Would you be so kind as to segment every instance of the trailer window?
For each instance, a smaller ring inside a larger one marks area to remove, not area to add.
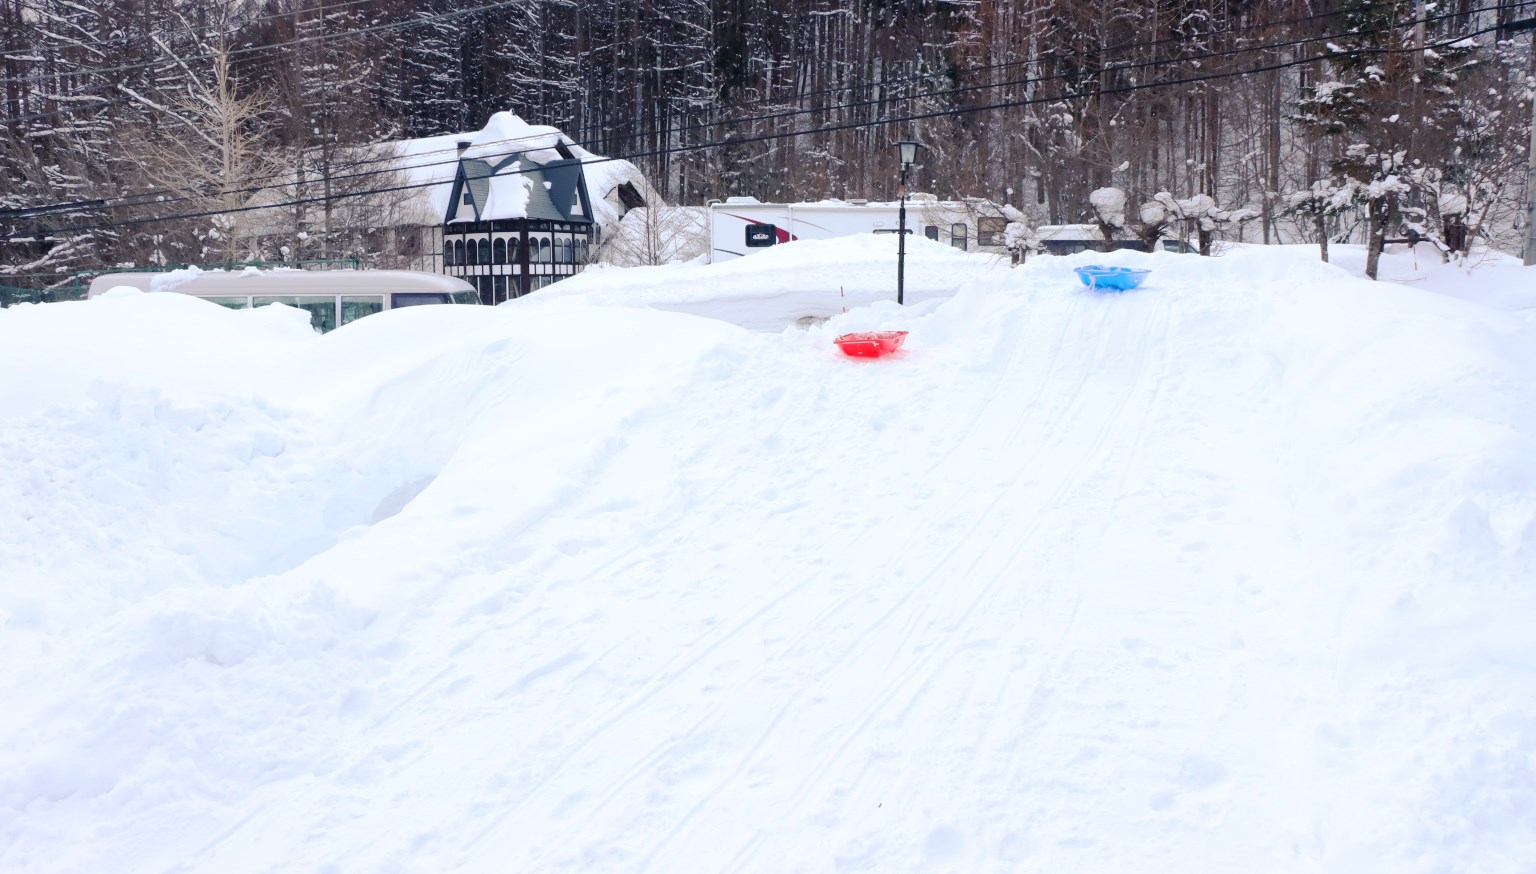
[[[766,247],[774,245],[777,240],[777,227],[772,224],[748,224],[745,229],[745,245],[750,248]]]
[[[966,225],[962,223],[956,223],[952,225],[951,238],[951,245],[955,248],[963,250],[968,250],[968,230]]]
[[[248,308],[250,304],[250,298],[247,296],[208,296],[203,299],[231,309],[241,309]]]
[[[925,227],[924,232],[925,237],[936,242],[940,240],[940,230],[938,226],[934,225],[929,225]]]
[[[979,217],[978,222],[978,238],[977,242],[979,247],[998,247],[1004,245],[1004,238],[1007,220],[1000,217]]]

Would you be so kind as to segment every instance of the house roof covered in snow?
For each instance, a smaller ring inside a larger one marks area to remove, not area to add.
[[[457,192],[451,188],[442,194],[442,214],[456,221],[538,218],[616,223],[626,209],[618,190],[628,184],[649,204],[662,202],[637,167],[628,161],[606,158],[581,147],[554,126],[529,124],[511,111],[494,114],[482,130],[462,139],[469,142],[462,155],[473,214],[464,213],[461,202],[450,207],[450,199]],[[578,198],[579,183],[584,176],[590,200],[584,207]]]
[[[484,188],[483,196],[475,200],[487,218],[566,217],[557,202],[568,209],[576,200],[569,196],[578,176],[584,176],[590,200],[588,218],[602,226],[616,223],[637,197],[647,205],[666,205],[638,168],[628,161],[608,158],[585,150],[555,127],[530,124],[511,112],[496,113],[481,130],[385,142],[358,149],[357,160],[365,160],[368,175],[360,181],[370,187],[392,189],[380,196],[342,200],[378,221],[382,214],[374,200],[388,201],[386,225],[440,226],[448,215],[460,163],[459,144],[469,142],[462,157],[472,163],[472,192]],[[274,207],[252,214],[253,229],[259,232],[281,228],[288,219],[277,209],[295,197],[292,176],[287,185],[256,194],[249,205]],[[530,175],[519,171],[535,169],[539,185],[530,184]],[[619,190],[628,185],[631,203],[625,204]],[[314,181],[313,168],[305,174]]]
[[[524,153],[514,153],[498,160],[465,157],[461,162],[464,175],[455,181],[447,219],[454,222],[528,218],[578,222],[592,222],[588,196],[581,186],[581,162],[571,157],[540,163]]]

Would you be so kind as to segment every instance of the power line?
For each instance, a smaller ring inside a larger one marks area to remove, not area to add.
[[[506,0],[477,8],[427,16],[422,18],[371,26],[341,33],[321,34],[287,42],[230,50],[229,55],[259,52],[305,42],[348,38],[356,34],[411,25],[473,13],[511,4],[522,0]],[[706,107],[704,111],[708,116],[749,106],[783,102],[787,99],[802,100],[819,95],[933,79],[933,73],[877,80],[873,83],[828,88],[783,98],[765,97],[724,107]],[[81,92],[71,96],[100,98],[98,102],[8,118],[5,124],[15,124],[111,106],[125,105],[128,101],[109,99],[99,92]],[[1171,43],[1188,43],[1232,33],[1244,32],[1243,28],[1229,28],[1141,42],[1125,43],[1098,49],[1102,54],[1131,48],[1148,48]],[[1259,30],[1337,17],[1341,12],[1334,11],[1248,25],[1247,30]],[[1514,0],[1513,4],[1505,3],[1427,18],[1426,23],[1508,9],[1523,8],[1524,0]],[[1060,58],[1053,54],[1035,58],[973,67],[967,71],[973,73],[1035,65]],[[117,67],[76,70],[63,75],[77,76],[154,66],[161,63],[172,63],[176,59],[162,59],[155,61]],[[365,0],[343,0],[333,5],[266,15],[250,20],[255,21],[317,12],[353,4]],[[790,115],[844,108],[848,107],[832,105],[795,110]],[[1013,82],[970,86],[954,89],[949,93],[957,93],[969,89],[989,87],[1004,87]],[[1227,50],[1227,53],[1237,54],[1258,50],[1264,46],[1256,45]],[[219,52],[186,57],[182,61],[215,58]],[[10,80],[0,79],[0,83],[25,81],[50,78],[44,75]],[[1279,45],[1293,45],[1324,38],[1320,35]],[[272,61],[268,56],[257,61]],[[1192,60],[1191,57],[1170,60]],[[907,96],[893,99],[912,99]],[[772,116],[754,120],[768,120]]]
[[[106,99],[113,89],[109,86],[105,91],[84,91],[71,96],[94,96],[102,98],[98,103],[63,108],[8,118],[6,124],[40,120],[106,106],[124,105],[127,101]],[[850,90],[854,87],[880,87],[932,79],[935,74],[927,73],[886,79],[858,86],[847,86],[821,89],[796,95],[795,99],[802,99]],[[1128,48],[1149,48],[1173,42],[1185,42],[1237,32],[1229,27],[1228,29],[1137,43],[1128,43],[1100,48],[1101,52],[1121,51]],[[178,59],[164,58],[159,60],[112,68],[84,68],[57,75],[87,76],[174,63]],[[1339,12],[1327,12],[1278,21],[1251,25],[1251,29],[1258,30],[1335,17]],[[971,72],[977,72],[1038,64],[1041,58],[1005,62],[973,68]],[[256,21],[340,7],[366,0],[345,0],[329,7],[273,14],[249,20]],[[763,97],[752,101],[737,102],[732,108],[780,102],[785,98]],[[53,78],[48,73],[15,79],[0,79],[0,84],[17,83]],[[289,43],[278,43],[242,49],[238,52],[252,52],[283,47]],[[349,38],[354,32],[341,33],[317,35],[311,38],[317,40]],[[179,59],[185,61],[216,57],[217,53]],[[716,106],[705,109],[708,114],[723,111]],[[255,58],[255,62],[271,62],[273,57]]]
[[[1136,43],[1127,43],[1099,48],[1101,52],[1121,51],[1127,48],[1148,48],[1170,43],[1186,43],[1200,39],[1241,32],[1241,29],[1228,28],[1200,33]],[[102,96],[100,103],[65,108],[8,118],[7,123],[37,120],[112,105],[123,105],[126,101],[105,99],[102,92],[86,91],[71,96]],[[858,86],[833,87],[795,95],[796,100],[849,90],[853,87],[875,87],[931,79],[935,74],[929,73],[887,79]],[[1258,30],[1336,17],[1341,13],[1335,11],[1249,25],[1247,29]],[[154,66],[161,63],[171,63],[176,59],[163,59],[115,68],[87,68],[71,71],[61,75],[86,76],[108,72]],[[1038,64],[1042,58],[995,63],[970,69],[977,72]],[[756,100],[735,103],[735,107],[781,102],[786,98],[764,97]],[[363,30],[342,33],[317,35],[309,38],[319,41],[346,38]],[[278,43],[236,50],[241,53],[262,51],[283,47],[293,43]],[[49,74],[11,80],[0,79],[0,84],[50,78]],[[301,10],[290,13],[278,13],[253,20],[300,14],[309,10]],[[211,58],[218,54],[213,53],[199,56],[190,56],[182,61]],[[334,6],[347,5],[364,0],[344,0]],[[722,111],[718,108],[712,107],[704,110],[709,113]],[[396,22],[391,26],[402,26],[413,22]],[[270,62],[272,58],[257,58],[257,62]],[[478,10],[468,10],[457,14],[465,14]],[[1501,7],[1488,7],[1485,11]],[[318,7],[323,9],[336,7]]]
[[[244,25],[308,13],[318,13],[367,2],[372,0],[338,0],[338,2],[328,5],[324,4],[309,8],[300,8],[292,10],[275,12],[242,18],[240,24]],[[20,7],[39,14],[45,13],[44,8],[24,3],[15,3]]]
[[[221,56],[232,57],[333,39],[347,38],[374,32],[415,26],[469,15],[527,2],[527,0],[496,0],[484,5],[393,22],[381,23],[347,30],[343,33],[311,35],[283,42],[237,48],[222,52],[213,52],[179,58],[162,58],[151,61],[101,68],[88,68],[60,74],[39,74],[31,76],[0,79],[0,85],[22,84],[45,81],[57,75],[79,76],[102,75],[154,67],[168,63],[207,60]],[[319,7],[315,10],[301,10],[290,14],[298,15],[310,13],[328,8],[336,8],[346,3],[338,3],[328,7]]]
[[[1017,85],[1035,85],[1050,81],[1072,78],[1074,74],[1057,74],[1049,76],[980,84],[895,97],[803,108],[784,112],[707,122],[670,129],[669,134],[680,134],[727,125],[774,121],[820,112],[843,111],[892,102],[949,96]],[[100,201],[34,208],[12,214],[42,215],[48,211],[65,212],[87,208],[120,207],[163,204],[288,188],[292,184],[286,180],[275,185],[256,185],[199,195],[165,196],[152,192],[115,198],[111,204]],[[1260,43],[1171,60],[1150,60],[1129,64],[1108,64],[1099,71],[1121,74],[1151,66],[1202,61],[1301,45],[1327,39],[1337,35],[1326,34],[1274,43]],[[347,170],[365,165],[388,162],[391,166],[375,170],[327,175],[327,181],[340,181],[458,163],[456,157],[442,161],[401,165],[402,159],[449,153],[455,149],[446,148],[404,156],[394,154],[353,160],[341,168]],[[1170,41],[1165,39],[1149,42],[1120,44],[1115,50],[1140,48]],[[1392,26],[1353,32],[1352,37],[1394,31]],[[490,141],[479,146],[507,144],[546,134],[535,134],[501,141]],[[967,70],[973,72],[1016,66],[1018,61],[1006,64],[988,65]],[[1496,5],[1472,10],[1467,14],[1479,14],[1505,7]],[[1436,22],[1460,16],[1460,12],[1425,19]],[[286,176],[288,170],[265,177],[257,177],[256,181],[277,179]],[[1284,23],[1324,18],[1330,16],[1311,16],[1303,19],[1292,19]],[[591,140],[579,142],[573,139],[573,143],[586,148],[593,146]],[[1102,88],[1076,96],[1106,93]],[[1169,83],[1147,83],[1147,88],[1160,87]],[[1336,52],[1315,60],[1339,57]],[[738,107],[722,107],[722,111]],[[1055,99],[1073,99],[1069,96]]]
[[[779,132],[723,141],[657,149],[620,156],[611,156],[584,163],[594,164],[714,148],[828,133],[844,130],[963,115],[999,109],[1014,108],[1094,95],[1130,93],[1143,90],[1212,81],[1273,71],[1346,56],[1369,56],[1399,54],[1420,51],[1416,48],[1367,48],[1344,53],[1334,52],[1240,70],[1192,76],[1162,82],[1122,86],[966,107],[914,114],[872,122],[851,122],[825,126],[811,130]],[[443,183],[425,182],[339,193],[323,196],[294,199],[276,203],[121,220],[103,224],[90,224],[54,229],[50,233],[75,233],[84,231],[107,230],[156,222],[189,219],[278,208],[419,189]],[[1433,49],[1446,48],[1464,40],[1496,31],[1497,25],[1469,32],[1428,46]],[[0,234],[0,239],[11,239],[31,234]],[[522,171],[514,171],[505,175],[516,175]]]
[[[1278,68],[1272,67],[1254,69],[1193,78],[1153,83],[1114,89],[1097,89],[1070,94],[1061,94],[1046,98],[1021,102],[1016,101],[989,105],[948,112],[940,112],[939,115],[952,115],[983,111],[990,109],[1092,96],[1099,94],[1146,90],[1190,82],[1198,82],[1247,74]],[[901,121],[932,117],[932,114],[882,120],[874,122],[857,122],[809,131],[790,132],[763,137],[728,139],[720,142],[699,144],[695,146],[680,147],[633,154],[629,157],[640,157],[698,150],[724,145],[730,145],[767,139],[776,139],[791,136],[811,135],[823,131],[838,130],[877,124],[897,123]],[[440,184],[442,182],[429,182],[395,187],[367,190],[362,190],[341,195],[334,195],[330,198],[309,198],[259,206],[211,210],[194,214],[171,215],[132,222],[136,224],[148,221],[170,220],[260,209],[278,208],[282,206],[321,201],[344,196],[362,196],[372,193],[381,193]],[[288,187],[286,183],[278,186],[256,186],[240,189],[232,189],[220,194],[198,195],[130,203],[125,199],[111,206],[118,207],[144,205],[203,199],[235,193],[250,193]],[[336,175],[327,177],[327,181],[333,182],[426,167],[456,164],[457,158],[450,160],[425,164],[418,164],[403,168],[393,166],[384,169],[351,174]],[[1328,54],[1310,58],[1300,59],[1280,66],[1286,67],[1322,60],[1335,59],[1340,56],[1336,51]],[[479,145],[495,145],[503,142],[507,143],[524,140],[534,137],[543,137],[549,134],[533,134],[501,141],[493,141]],[[400,156],[386,156],[381,158],[364,159],[357,162],[352,166],[383,161],[398,161]],[[66,210],[99,207],[97,203],[84,202],[78,205],[67,205]],[[1356,54],[1379,53],[1394,53],[1401,50],[1383,49],[1385,50],[1362,50]],[[1490,31],[1485,30],[1456,37],[1452,42],[1463,40]],[[978,90],[996,86],[979,85],[964,89],[953,89],[949,92]],[[774,118],[775,116],[732,120],[728,123],[735,123]],[[693,126],[688,130],[712,127],[726,122]],[[1270,45],[1248,47],[1247,52],[1275,47]],[[1040,79],[1035,81],[1046,81],[1051,79],[1066,78],[1065,76],[1053,76]],[[900,99],[916,99],[927,95],[919,94]],[[1183,59],[1186,60],[1201,60],[1212,55]],[[450,149],[443,149],[438,151],[446,153]],[[1231,54],[1236,52],[1227,52],[1215,54]],[[1120,67],[1115,70],[1127,69],[1129,67]],[[603,160],[617,160],[617,157]],[[1389,30],[1392,28],[1383,28],[1379,30]],[[1316,41],[1310,39],[1306,42]]]

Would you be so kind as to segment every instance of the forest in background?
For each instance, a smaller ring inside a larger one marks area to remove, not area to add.
[[[0,284],[118,264],[275,256],[237,246],[238,210],[266,187],[291,214],[291,256],[379,258],[388,244],[348,202],[367,190],[398,185],[370,144],[475,129],[500,109],[558,128],[595,153],[633,159],[672,204],[749,194],[765,200],[895,197],[896,139],[923,142],[913,188],[945,198],[982,198],[1016,207],[1038,223],[1095,221],[1144,235],[1160,223],[1191,222],[1203,235],[1263,241],[1378,241],[1404,233],[1440,241],[1450,220],[1473,236],[1517,251],[1535,67],[1529,32],[1510,27],[1536,15],[1532,0],[1262,0],[1215,2],[1176,0],[618,0],[1,0],[0,267]]]

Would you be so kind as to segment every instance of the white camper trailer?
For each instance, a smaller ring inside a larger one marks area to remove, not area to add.
[[[732,198],[710,204],[711,263],[725,261],[796,240],[826,239],[863,233],[897,233],[900,226],[899,202],[833,201],[794,203],[762,203],[753,198]],[[907,232],[968,250],[1001,253],[1006,221],[997,207],[984,201],[940,201],[920,195],[907,201]]]

